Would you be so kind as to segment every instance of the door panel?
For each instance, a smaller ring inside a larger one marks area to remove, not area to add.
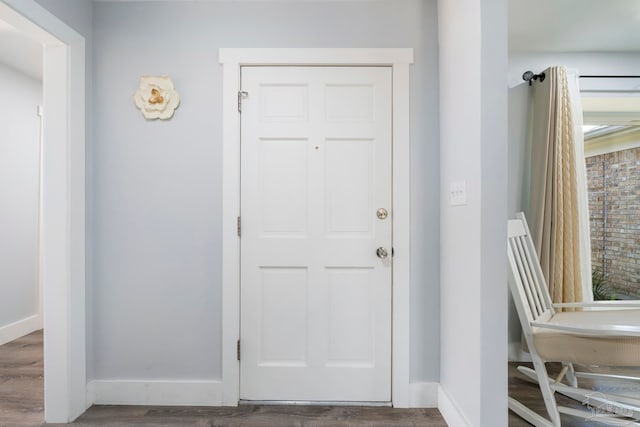
[[[326,140],[325,145],[325,197],[327,233],[334,237],[347,237],[344,233],[350,236],[360,233],[370,234],[373,230],[375,215],[370,214],[376,210],[373,205],[372,183],[374,166],[372,161],[374,141],[369,139],[363,140]]]
[[[308,279],[307,268],[261,268],[261,290],[262,295],[260,308],[261,312],[261,334],[259,366],[306,366],[307,358],[307,299]]]
[[[374,368],[374,337],[372,311],[373,294],[371,285],[373,269],[369,268],[327,268],[329,300],[329,348],[327,366],[340,367],[354,367],[358,366],[370,368]]]
[[[262,230],[264,238],[268,235],[275,237],[280,233],[296,233],[304,236],[307,228],[307,194],[308,185],[307,181],[308,161],[307,140],[303,139],[276,140],[272,139],[261,139],[258,143],[259,147],[258,166],[258,181],[261,186]]]
[[[241,342],[242,348],[240,392],[241,399],[256,400],[342,401],[391,401],[391,260],[377,258],[375,249],[381,246],[391,252],[391,217],[378,219],[376,209],[384,208],[391,212],[391,68],[384,67],[242,67],[242,90],[249,94],[243,101],[241,120],[241,204],[242,226],[241,249]]]

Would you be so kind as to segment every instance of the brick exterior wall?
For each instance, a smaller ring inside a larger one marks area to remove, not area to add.
[[[640,298],[640,147],[586,158],[591,233],[592,267],[603,272],[606,283],[614,290],[618,297]]]

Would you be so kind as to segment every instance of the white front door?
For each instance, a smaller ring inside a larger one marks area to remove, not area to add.
[[[240,398],[250,400],[326,401],[391,401],[391,302],[392,188],[391,67],[242,67],[241,85],[245,95],[242,103],[241,126],[241,325]]]

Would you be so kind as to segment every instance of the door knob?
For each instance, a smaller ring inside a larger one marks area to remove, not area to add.
[[[376,255],[381,259],[383,259],[387,258],[388,254],[387,250],[383,247],[379,247],[376,251]]]

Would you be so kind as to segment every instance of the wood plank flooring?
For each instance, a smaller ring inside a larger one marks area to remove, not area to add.
[[[93,406],[71,426],[103,426],[108,427],[143,426],[169,427],[174,426],[210,426],[249,427],[283,426],[310,427],[333,426],[339,427],[356,426],[417,426],[440,427],[446,424],[437,409],[404,409],[347,407],[290,406],[247,406],[232,407],[163,407],[141,406]],[[55,426],[43,423],[43,373],[42,332],[38,331],[0,347],[0,427],[14,427]],[[511,363],[509,367],[509,394],[542,415],[546,414],[538,387],[526,380],[516,369],[517,364]],[[604,425],[592,421],[563,416],[562,427],[586,427]],[[515,427],[530,425],[512,412],[509,412],[509,426]],[[557,396],[564,406],[581,407],[578,403],[562,396]],[[550,375],[559,371],[558,365],[550,364]]]
[[[244,405],[233,408],[191,407],[132,407],[94,406],[73,425],[88,426],[123,426],[139,425],[165,427],[178,426],[227,426],[231,427],[302,426],[306,427],[339,426],[447,426],[437,410],[427,409],[408,409],[304,406],[254,406]]]
[[[43,354],[42,331],[38,331],[31,334],[1,346],[0,347],[0,426],[4,427],[23,426],[40,426],[43,421],[43,396],[44,392],[43,369]]]
[[[509,363],[509,395],[546,418],[548,416],[537,384],[532,383],[516,370],[517,366],[522,365],[532,367],[531,363]],[[640,386],[636,383],[622,383],[603,380],[594,381],[582,379],[579,384],[583,388],[590,389],[605,394],[619,394],[640,399]],[[625,423],[607,424],[589,419],[591,413],[587,411],[587,417],[582,418],[565,415],[561,415],[562,427],[590,427],[610,425],[618,426],[623,425],[629,426],[638,424]],[[556,393],[556,399],[559,405],[585,410],[585,407],[578,402]],[[509,426],[529,426],[529,424],[514,413],[509,411]],[[640,372],[636,369],[625,369],[621,368],[613,372],[609,368],[606,372],[624,375],[638,376]],[[560,363],[547,363],[547,369],[550,376],[555,377],[559,374],[561,367]],[[592,369],[593,373],[598,370]]]
[[[140,406],[93,406],[71,426],[106,426],[110,427],[143,426],[169,427],[180,426],[271,427],[310,427],[333,426],[337,427],[364,426],[378,427],[389,426],[408,426],[442,427],[447,426],[437,409],[398,409],[378,407],[273,406],[272,406],[243,405],[238,407],[162,407]],[[38,331],[0,347],[0,427],[12,427],[55,426],[43,423],[43,375],[42,332]]]
[[[517,366],[524,365],[532,367],[531,363],[509,363],[509,396],[514,398],[523,404],[546,418],[548,417],[539,389],[537,385],[527,380],[522,374],[517,371]],[[604,426],[604,424],[591,422],[573,417],[561,415],[562,427],[571,427]],[[509,426],[518,427],[530,426],[530,424],[509,410]],[[557,402],[564,406],[570,406],[580,409],[581,405],[577,402],[561,395],[557,395]],[[558,374],[560,369],[559,365],[549,364],[547,368],[550,375]]]

